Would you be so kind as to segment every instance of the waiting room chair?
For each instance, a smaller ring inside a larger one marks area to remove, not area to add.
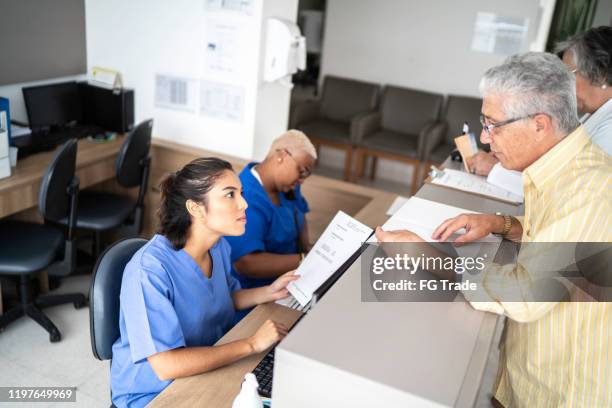
[[[77,309],[87,304],[84,294],[43,295],[34,298],[32,280],[35,274],[47,269],[49,274],[68,275],[74,267],[75,261],[74,237],[78,199],[78,180],[75,176],[77,145],[76,138],[64,143],[57,151],[43,177],[39,194],[39,210],[46,224],[40,224],[10,220],[0,222],[0,274],[19,278],[19,303],[0,316],[0,330],[22,316],[27,315],[49,332],[51,342],[61,341],[61,333],[53,323],[40,309],[71,302]],[[68,225],[66,237],[60,228],[53,225],[60,222]]]
[[[98,360],[110,360],[112,356],[112,346],[120,335],[119,323],[120,309],[120,292],[123,274],[125,267],[132,257],[148,240],[140,238],[129,238],[117,242],[104,251],[98,260],[94,268],[90,292],[90,335],[93,354]]]
[[[435,124],[440,112],[444,96],[438,94],[393,86],[386,86],[383,93],[380,111],[363,116],[356,120],[354,128],[356,142],[358,147],[356,154],[357,163],[356,178],[363,177],[366,157],[372,157],[371,179],[375,177],[377,158],[383,158],[408,163],[414,167],[412,182],[412,194],[417,186],[421,156],[420,150],[429,129]]]
[[[424,141],[422,148],[422,159],[427,169],[431,164],[441,164],[456,147],[455,145],[454,138],[462,134],[463,124],[467,122],[471,132],[475,133],[480,146],[479,138],[481,127],[479,120],[482,104],[482,99],[478,98],[465,96],[449,95],[444,112],[439,122],[434,126],[429,129]]]
[[[150,168],[150,150],[153,119],[141,123],[132,130],[126,137],[118,154],[116,162],[116,180],[120,186],[127,188],[139,187],[138,199],[135,201],[127,195],[85,190],[80,193],[76,228],[93,232],[94,236],[92,255],[96,260],[101,251],[102,232],[121,227],[120,236],[129,237],[137,236],[142,230],[144,211],[144,201],[147,188]]]
[[[378,102],[379,88],[378,84],[330,76],[325,76],[320,100],[304,102],[295,106],[292,110],[291,127],[303,131],[311,140],[317,148],[322,145],[345,150],[344,179],[349,180],[351,176],[353,151],[355,143],[352,129],[355,125],[355,121],[362,115],[370,113],[376,109]]]

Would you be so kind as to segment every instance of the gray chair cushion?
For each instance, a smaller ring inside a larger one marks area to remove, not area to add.
[[[445,138],[447,143],[454,144],[454,138],[461,135],[464,122],[468,122],[471,132],[473,132],[478,136],[481,130],[481,126],[479,120],[482,104],[482,99],[473,97],[463,96],[449,95],[445,111],[444,118],[448,124]]]
[[[379,86],[377,84],[336,77],[330,76],[326,76],[324,80],[321,101],[321,114],[324,118],[348,124],[353,116],[357,114],[372,111],[376,109],[378,101]]]
[[[381,128],[396,132],[412,134],[418,134],[426,123],[437,119],[439,115],[443,100],[442,95],[410,89],[391,86],[387,86],[384,91],[381,108]]]
[[[136,205],[135,201],[126,196],[104,192],[84,191],[79,194],[77,226],[79,228],[102,231],[117,227],[123,224],[133,211]]]
[[[64,241],[64,235],[61,230],[48,225],[13,221],[2,221],[0,225],[0,273],[16,275],[33,273],[44,269],[54,262],[63,249]]]
[[[307,136],[325,139],[342,143],[350,143],[350,125],[347,123],[330,121],[330,120],[322,119],[310,122],[298,126],[299,130],[303,131]]]
[[[417,158],[418,154],[418,136],[401,133],[385,130],[381,130],[370,135],[363,140],[361,144],[364,147],[376,150],[400,155],[412,158]]]

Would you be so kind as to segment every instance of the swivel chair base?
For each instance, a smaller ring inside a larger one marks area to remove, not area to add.
[[[41,309],[67,303],[73,303],[75,308],[79,309],[87,304],[86,297],[82,294],[66,294],[42,296],[33,301],[30,292],[29,276],[22,275],[20,281],[20,287],[21,303],[14,306],[0,316],[0,331],[4,330],[8,325],[23,316],[29,316],[49,333],[50,342],[57,342],[61,340],[61,333],[50,319],[43,313]]]

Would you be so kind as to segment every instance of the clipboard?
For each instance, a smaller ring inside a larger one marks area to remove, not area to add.
[[[471,173],[471,170],[468,164],[468,159],[475,155],[478,152],[476,143],[475,142],[475,135],[471,134],[465,134],[454,138],[455,143],[459,152],[461,155],[462,159],[465,169],[468,173]]]

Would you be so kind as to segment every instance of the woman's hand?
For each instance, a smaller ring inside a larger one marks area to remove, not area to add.
[[[255,353],[261,352],[283,339],[288,334],[288,328],[283,324],[270,320],[266,320],[253,336],[247,339],[248,342]]]
[[[381,227],[377,227],[375,231],[375,235],[379,243],[391,242],[408,243],[406,242],[421,243],[426,242],[416,234],[410,231],[406,230],[384,231]]]
[[[269,301],[273,301],[285,298],[290,294],[286,288],[289,282],[299,279],[299,275],[295,274],[295,270],[293,270],[281,275],[273,282],[267,287],[269,296]]]

